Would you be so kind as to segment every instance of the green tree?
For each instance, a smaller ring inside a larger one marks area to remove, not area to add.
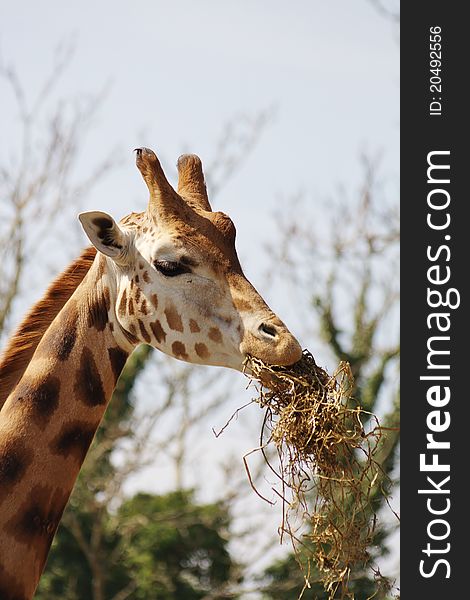
[[[214,590],[223,589],[224,584],[231,579],[234,567],[227,548],[228,541],[227,530],[229,519],[227,511],[221,504],[197,505],[191,491],[179,491],[160,496],[140,493],[123,503],[114,515],[107,512],[102,513],[102,533],[98,551],[93,557],[95,564],[91,564],[88,548],[93,545],[93,513],[74,509],[74,518],[80,529],[79,539],[67,526],[60,527],[51,551],[47,568],[36,595],[38,599],[85,599],[122,600],[129,597],[138,600],[171,600],[176,599],[199,600]],[[213,595],[212,598],[227,597],[225,591],[223,596]]]
[[[127,538],[122,549],[122,561],[137,583],[134,598],[141,600],[156,598],[170,600],[178,598],[196,600],[223,586],[230,578],[234,566],[227,549],[229,520],[227,512],[220,504],[195,505],[191,491],[177,491],[164,496],[153,496],[140,493],[119,508],[120,529]]]

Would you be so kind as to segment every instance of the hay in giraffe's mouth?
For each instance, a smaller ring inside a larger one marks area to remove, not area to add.
[[[245,359],[245,372],[254,384],[258,395],[254,400],[266,411],[262,427],[259,450],[272,471],[278,476],[278,489],[272,488],[282,499],[282,522],[279,530],[281,539],[287,535],[291,541],[297,561],[303,570],[306,588],[310,586],[310,579],[316,579],[322,582],[331,599],[341,590],[341,597],[347,597],[349,576],[353,567],[363,568],[369,559],[368,548],[373,539],[376,519],[372,498],[380,492],[380,468],[374,457],[382,433],[377,418],[356,405],[351,396],[354,384],[349,364],[343,361],[332,376],[317,365],[309,351],[304,351],[302,358],[290,367],[271,366],[254,357]],[[245,464],[252,488],[259,494],[252,480],[245,456]],[[278,458],[276,467],[269,448],[274,448]],[[368,422],[367,432],[362,422]]]

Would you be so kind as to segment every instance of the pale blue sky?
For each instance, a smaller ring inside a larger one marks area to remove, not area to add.
[[[99,161],[114,147],[124,162],[85,198],[85,208],[109,211],[116,217],[144,207],[147,193],[135,168],[131,150],[142,144],[153,148],[160,154],[171,175],[176,159],[184,151],[196,152],[207,165],[215,159],[216,145],[226,122],[240,114],[255,116],[259,111],[274,107],[274,116],[246,161],[213,202],[231,215],[237,225],[240,256],[261,252],[263,240],[272,238],[273,230],[269,217],[279,202],[302,190],[310,195],[312,214],[321,219],[320,201],[340,183],[353,188],[360,178],[358,155],[362,149],[383,152],[383,172],[392,177],[398,173],[399,74],[397,33],[392,24],[378,15],[367,0],[299,0],[289,3],[276,0],[233,1],[193,0],[124,2],[115,0],[68,2],[57,0],[8,2],[0,0],[0,51],[5,64],[15,64],[28,95],[34,97],[52,65],[54,48],[61,42],[73,43],[76,51],[57,89],[57,96],[74,96],[85,93],[95,94],[109,83],[109,91],[80,156],[78,176],[87,177]],[[2,93],[0,157],[10,156],[19,143],[11,95]],[[261,259],[243,262],[247,274],[260,287]],[[283,307],[265,291],[275,308]]]
[[[398,48],[391,24],[379,17],[366,0],[319,1],[301,0],[291,3],[269,0],[222,2],[206,0],[120,2],[110,1],[76,3],[53,0],[38,2],[20,0],[13,3],[1,1],[0,47],[5,61],[15,63],[31,95],[38,88],[52,62],[52,51],[59,41],[74,38],[77,51],[59,89],[60,94],[94,93],[109,81],[112,86],[88,143],[82,167],[85,172],[104,154],[104,150],[118,145],[124,154],[140,144],[155,147],[172,165],[183,148],[200,154],[206,162],[214,158],[215,144],[224,123],[238,113],[250,114],[275,105],[277,114],[248,162],[228,186],[219,202],[239,220],[248,222],[266,213],[276,194],[299,189],[327,192],[339,181],[355,181],[357,170],[357,151],[364,147],[385,149],[391,168],[397,171],[398,141]],[[91,201],[123,213],[144,197],[130,153],[121,170],[103,185]],[[15,142],[10,113],[2,109],[2,153]]]

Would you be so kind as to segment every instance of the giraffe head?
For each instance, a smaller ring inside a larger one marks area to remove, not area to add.
[[[149,189],[150,197],[146,213],[133,213],[116,223],[110,215],[96,211],[80,214],[80,220],[93,245],[107,258],[109,283],[117,326],[135,343],[147,343],[172,356],[193,363],[225,366],[241,370],[245,356],[249,354],[275,365],[287,365],[295,362],[301,357],[301,349],[297,341],[244,276],[235,248],[235,227],[230,218],[222,212],[213,212],[208,200],[201,162],[196,155],[183,155],[178,161],[178,193],[169,183],[155,154],[148,148],[137,149],[136,163]]]

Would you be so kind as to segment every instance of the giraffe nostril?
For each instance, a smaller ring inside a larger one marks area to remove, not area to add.
[[[258,331],[265,337],[269,337],[269,338],[274,340],[278,337],[278,333],[276,328],[272,325],[265,323],[263,323],[258,327]]]

